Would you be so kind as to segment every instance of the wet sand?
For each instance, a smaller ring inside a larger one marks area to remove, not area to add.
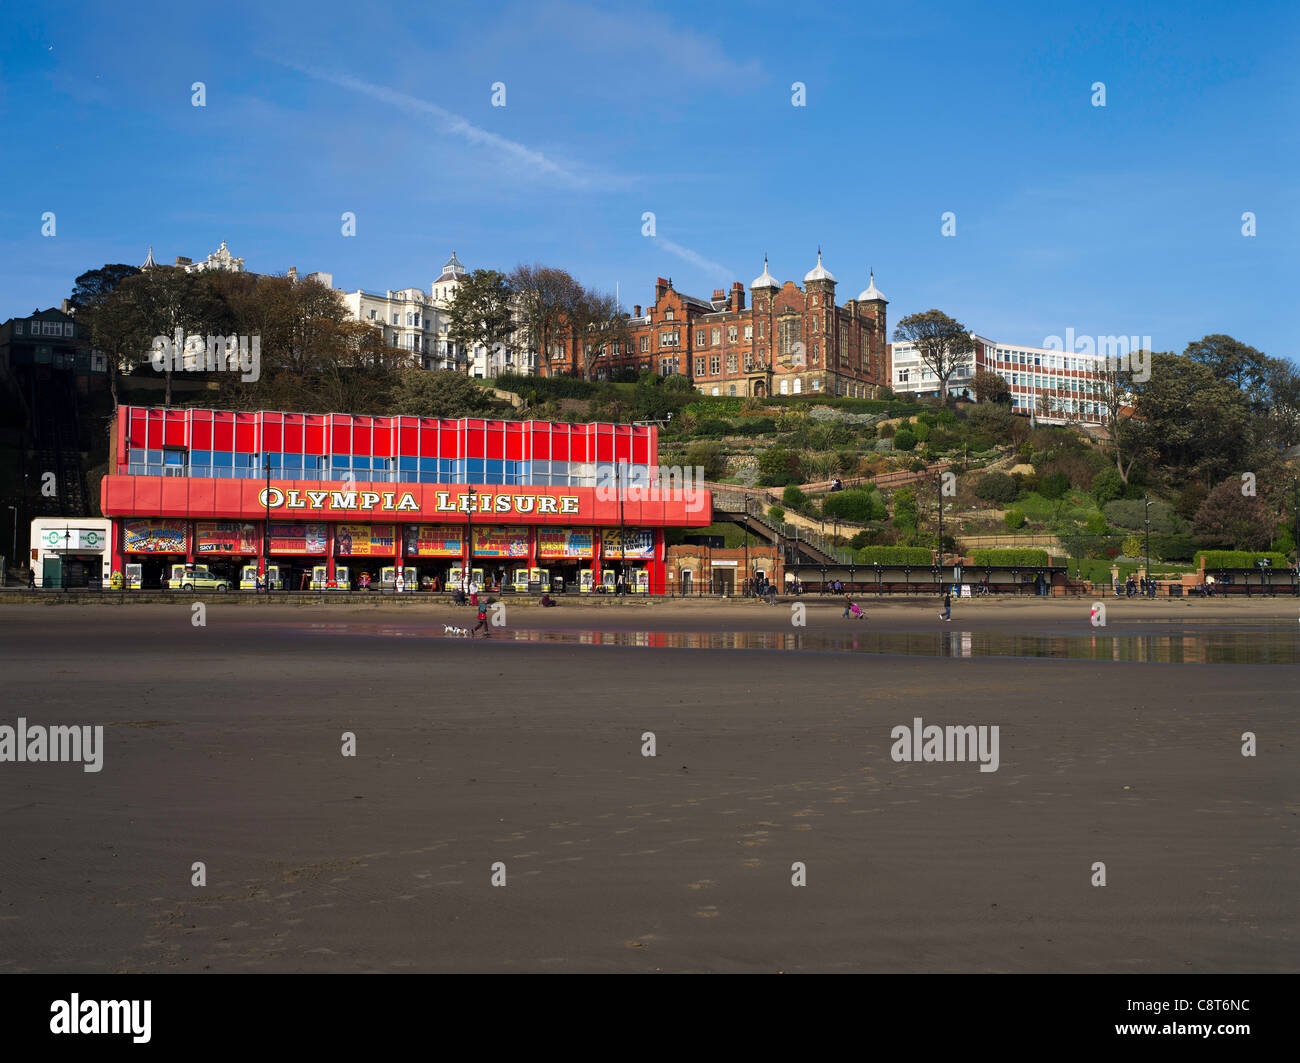
[[[192,627],[188,603],[162,606],[0,606],[0,652],[6,669],[0,723],[104,724],[106,749],[100,774],[69,764],[0,764],[5,840],[0,857],[0,971],[1276,971],[1297,969],[1297,668],[1284,665],[1178,665],[1007,659],[940,659],[776,651],[655,649],[443,638],[443,624],[472,625],[471,609],[334,605],[324,608],[209,604],[206,627]],[[789,604],[679,602],[611,608],[511,606],[510,628],[789,631]],[[1179,624],[1297,630],[1295,601],[1107,602],[1107,631],[1160,631]],[[999,725],[1001,766],[987,774],[972,763],[894,763],[889,731],[918,717],[935,724]],[[954,602],[954,630],[1089,632],[1088,601]],[[869,626],[922,631],[939,625],[933,600],[868,604]],[[841,631],[840,604],[809,599],[808,631]],[[1240,755],[1245,730],[1258,735],[1258,757]],[[339,755],[343,731],[356,734],[357,757]],[[191,886],[192,862],[206,863],[207,886]],[[658,756],[641,756],[644,731],[655,732]],[[793,863],[806,865],[806,887],[791,886]],[[493,863],[505,863],[506,886],[492,887]],[[1106,863],[1106,887],[1091,886],[1097,861]]]

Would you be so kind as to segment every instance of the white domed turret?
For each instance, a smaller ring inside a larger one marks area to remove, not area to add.
[[[821,252],[819,247],[818,254],[817,265],[805,275],[804,279],[805,283],[816,281],[827,281],[835,284],[835,277],[823,266]]]
[[[870,280],[869,287],[858,296],[858,302],[875,301],[887,302],[884,296],[876,287],[874,281],[874,271],[872,270],[870,274]]]
[[[761,289],[766,288],[779,289],[780,285],[770,273],[768,267],[768,261],[766,255],[764,258],[764,271],[759,277],[755,279],[751,285],[751,289]]]

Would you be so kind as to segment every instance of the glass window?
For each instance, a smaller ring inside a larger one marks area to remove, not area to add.
[[[283,456],[284,466],[287,470],[296,471],[301,471],[303,468],[303,456],[296,454],[287,454]]]
[[[161,450],[146,450],[146,463],[150,465],[162,465],[162,454]]]
[[[215,451],[212,454],[212,463],[214,467],[225,468],[230,468],[233,463],[233,455],[231,452]]]

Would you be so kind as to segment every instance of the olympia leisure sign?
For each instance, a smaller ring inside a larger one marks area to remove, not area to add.
[[[387,492],[280,489],[273,487],[259,491],[259,506],[284,509],[301,509],[320,512],[365,512],[369,511],[422,512],[413,492]],[[458,492],[453,500],[451,491],[437,491],[433,512],[458,513],[579,515],[579,496],[519,494],[466,493]]]

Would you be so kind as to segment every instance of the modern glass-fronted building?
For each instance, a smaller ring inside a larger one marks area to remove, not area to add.
[[[594,589],[622,574],[635,592],[664,591],[664,529],[707,526],[713,517],[708,492],[659,484],[656,428],[643,426],[226,411],[124,407],[118,408],[113,430],[115,471],[101,483],[102,512],[114,520],[112,565],[129,586],[153,586],[179,565],[203,562],[211,568],[263,572],[269,560],[287,588],[360,582],[364,571],[376,585],[399,574],[419,588],[470,582],[511,586],[544,583],[575,590]]]

